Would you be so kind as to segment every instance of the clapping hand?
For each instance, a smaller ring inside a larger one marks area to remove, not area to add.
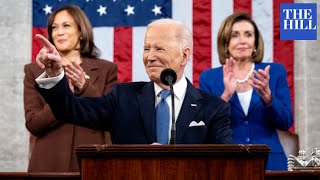
[[[36,62],[40,68],[44,69],[49,77],[52,77],[60,75],[63,69],[62,68],[62,62],[61,57],[59,53],[53,44],[52,44],[43,36],[39,34],[36,34],[36,38],[43,44],[43,47],[39,52],[36,57]]]
[[[258,71],[254,70],[254,76],[250,77],[251,82],[250,80],[249,82],[252,87],[255,88],[260,96],[264,101],[267,105],[270,105],[272,101],[271,92],[269,85],[270,76],[269,73],[270,65],[268,65],[264,70],[260,69]]]
[[[65,73],[68,79],[69,79],[69,83],[72,83],[73,86],[79,88],[77,89],[82,89],[85,83],[86,79],[86,74],[80,65],[73,61],[71,61],[71,63],[65,65]]]
[[[223,81],[225,88],[225,89],[222,95],[221,94],[221,98],[228,102],[235,92],[236,90],[237,84],[235,76],[233,70],[234,64],[235,62],[233,58],[231,57],[229,58],[227,58],[225,63],[223,66]]]

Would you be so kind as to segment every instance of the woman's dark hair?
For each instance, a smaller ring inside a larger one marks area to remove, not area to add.
[[[48,39],[53,45],[54,43],[52,37],[52,25],[57,14],[58,13],[65,10],[72,16],[75,22],[78,26],[79,30],[81,33],[80,45],[80,49],[79,50],[82,57],[84,57],[95,58],[100,56],[100,51],[96,46],[94,43],[93,38],[93,32],[91,24],[88,18],[82,10],[78,6],[74,5],[68,5],[60,8],[54,11],[48,20],[47,27]]]

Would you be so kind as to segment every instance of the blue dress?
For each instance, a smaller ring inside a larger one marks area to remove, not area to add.
[[[287,159],[277,133],[277,129],[282,130],[288,130],[291,126],[293,122],[292,108],[289,89],[286,78],[286,71],[282,64],[275,63],[259,63],[255,65],[255,70],[263,69],[268,65],[270,65],[270,78],[269,85],[271,90],[272,100],[272,105],[265,107],[267,106],[254,88],[252,92],[252,96],[247,116],[245,115],[239,101],[237,94],[236,92],[229,101],[231,108],[231,125],[233,132],[233,143],[238,144],[266,144],[271,148],[271,152],[269,155],[267,166],[267,170],[287,170]],[[221,96],[224,90],[222,66],[218,68],[215,68],[206,70],[201,73],[199,81],[201,89],[213,95]]]

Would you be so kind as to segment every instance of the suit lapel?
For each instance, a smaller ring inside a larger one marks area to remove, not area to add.
[[[193,87],[189,81],[188,82],[187,89],[181,109],[179,113],[178,118],[176,122],[177,135],[177,139],[178,143],[182,138],[185,133],[185,132],[189,127],[189,125],[194,119],[199,110],[202,106],[202,104],[199,100],[203,99],[202,98],[201,94],[198,91],[194,86]]]
[[[154,89],[153,82],[148,82],[143,88],[141,92],[138,96],[139,105],[143,123],[144,125],[145,132],[148,142],[151,143],[156,142],[156,138],[155,121],[155,112],[154,114],[155,106],[155,94]]]
[[[255,89],[253,89],[252,94],[252,95],[249,107],[248,114],[255,108],[257,103],[260,101],[260,97]],[[243,113],[242,114],[245,116],[244,112],[240,103],[237,93],[234,93],[234,94],[231,99],[230,102],[235,109],[239,109],[237,110]]]
[[[248,112],[249,115],[251,111],[256,107],[258,102],[260,101],[260,97],[256,90],[257,89],[253,89],[251,100]]]
[[[83,58],[82,69],[83,67],[83,69],[90,78],[91,82],[95,82],[95,80],[99,77],[97,76],[100,74],[96,73],[93,72],[99,69],[99,67],[94,60],[90,60],[86,58]]]
[[[231,103],[233,107],[237,109],[241,112],[242,112],[244,116],[243,110],[238,97],[237,93],[235,92],[230,100],[230,105]]]
[[[253,89],[252,94],[250,105],[249,107],[248,114],[250,114],[250,113],[254,108],[255,110],[255,108],[257,104],[260,100],[260,97],[256,90],[257,89]],[[256,65],[255,63],[255,70],[261,69],[265,69],[261,66],[261,63],[257,63]]]

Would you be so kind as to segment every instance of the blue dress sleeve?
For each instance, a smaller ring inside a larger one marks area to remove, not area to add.
[[[278,74],[273,80],[271,88],[270,86],[272,98],[272,104],[266,107],[265,109],[265,113],[267,117],[267,119],[270,119],[275,127],[280,130],[288,130],[291,126],[293,122],[292,107],[290,97],[290,91],[288,86],[287,79],[286,71],[283,65],[274,63],[272,67],[269,69],[274,68],[275,74]],[[270,72],[270,78],[273,78],[273,73]]]

